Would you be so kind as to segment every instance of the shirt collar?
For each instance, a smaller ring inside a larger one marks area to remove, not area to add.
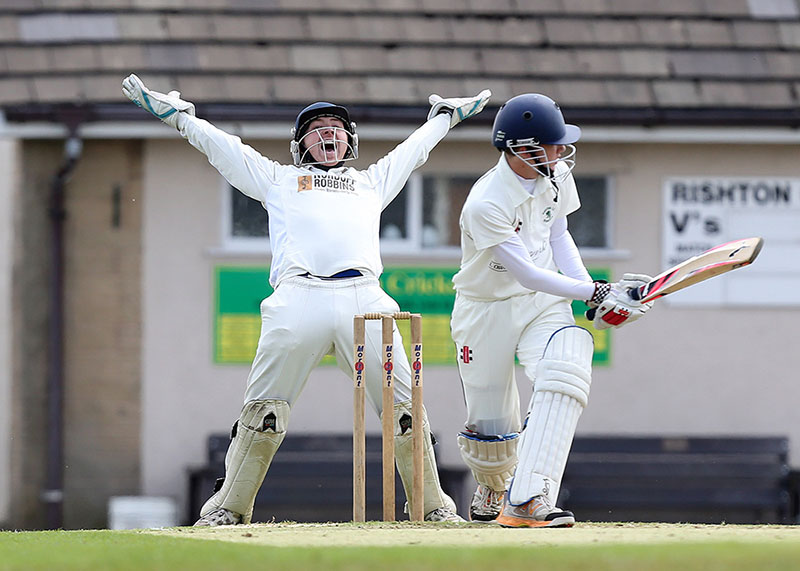
[[[516,174],[507,163],[505,153],[501,153],[501,156],[497,166],[505,188],[513,202],[515,207],[521,204],[531,197],[522,185]]]

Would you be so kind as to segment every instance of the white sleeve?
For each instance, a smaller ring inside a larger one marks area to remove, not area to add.
[[[585,280],[580,280],[538,267],[531,261],[528,251],[519,237],[515,235],[507,240],[490,248],[493,258],[502,265],[526,288],[559,296],[569,299],[583,300],[590,299],[594,293],[595,287],[591,279]]]
[[[181,134],[193,146],[205,154],[209,161],[232,186],[251,198],[264,202],[269,188],[275,184],[278,169],[281,165],[265,157],[249,146],[242,143],[240,138],[225,132],[208,122],[181,112],[178,127]]]
[[[571,235],[568,230],[568,225],[566,217],[561,217],[555,220],[551,228],[550,241],[555,262],[560,271],[567,276],[584,281],[591,281],[592,279],[585,266],[575,243]]]
[[[402,189],[413,171],[427,161],[430,151],[442,140],[449,131],[450,114],[443,113],[433,117],[416,130],[406,139],[385,156],[367,169],[367,173],[373,185],[380,192],[383,209],[397,196]]]

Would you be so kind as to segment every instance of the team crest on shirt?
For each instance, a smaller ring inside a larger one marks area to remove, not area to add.
[[[554,212],[554,211],[553,207],[549,206],[543,210],[542,219],[544,223],[548,223],[552,220]]]
[[[355,182],[352,177],[326,173],[324,174],[302,175],[297,177],[298,183],[298,192],[309,191],[314,190],[328,192],[334,192],[355,193]]]

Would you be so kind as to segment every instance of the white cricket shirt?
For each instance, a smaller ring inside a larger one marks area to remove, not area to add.
[[[318,276],[330,276],[346,269],[358,269],[365,275],[378,277],[383,270],[379,247],[379,225],[381,212],[402,189],[412,172],[426,161],[430,152],[449,131],[449,115],[441,114],[429,120],[384,157],[364,170],[342,167],[326,171],[312,166],[283,165],[265,157],[233,135],[228,134],[199,118],[182,114],[178,129],[191,144],[206,155],[209,161],[231,185],[246,195],[261,202],[269,215],[269,233],[272,256],[270,283],[274,287],[286,278],[307,273]]]
[[[557,272],[550,243],[550,228],[557,218],[566,216],[580,207],[579,195],[571,173],[562,182],[554,183],[547,177],[537,177],[533,193],[529,195],[502,153],[499,162],[474,184],[464,205],[460,219],[462,259],[460,271],[452,279],[458,294],[474,299],[492,301],[530,293],[504,266],[492,258],[491,247],[503,242],[517,234],[527,249],[533,263],[538,267]],[[556,174],[567,168],[563,163],[556,163]]]

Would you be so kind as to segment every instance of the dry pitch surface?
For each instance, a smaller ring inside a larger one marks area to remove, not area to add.
[[[573,528],[535,529],[512,529],[474,524],[426,524],[369,522],[365,524],[343,523],[311,524],[283,522],[209,528],[177,528],[141,532],[200,539],[207,539],[275,546],[386,546],[398,547],[403,545],[480,546],[526,545],[532,544],[554,546],[604,544],[662,544],[666,543],[769,542],[800,544],[800,526],[758,525],[720,525],[641,523],[578,523]]]

